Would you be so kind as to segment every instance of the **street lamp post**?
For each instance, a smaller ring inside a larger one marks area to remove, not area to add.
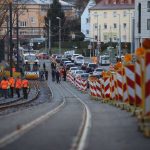
[[[120,18],[120,14],[116,14],[119,16],[119,48],[118,46],[119,54],[119,60],[121,60],[121,25]]]
[[[19,20],[18,11],[18,0],[17,1],[17,6],[16,19],[16,33],[17,43],[16,41],[17,49],[17,71],[19,71],[19,56],[20,58],[19,53],[19,25],[18,24]]]
[[[59,17],[57,17],[55,18],[59,20],[59,54],[61,54],[61,18]]]
[[[10,34],[10,40],[9,38],[10,43],[9,41],[10,47],[10,61],[9,59],[10,63],[10,76],[13,76],[13,74],[12,70],[13,64],[12,65],[13,61],[12,57],[13,53],[13,49],[12,36],[12,30],[13,26],[12,21],[12,0],[9,0],[9,19],[10,23],[9,21],[10,28],[10,32],[9,30]]]

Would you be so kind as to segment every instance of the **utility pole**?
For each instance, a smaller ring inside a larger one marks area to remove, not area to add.
[[[12,30],[13,26],[12,21],[12,0],[9,0],[9,19],[10,23],[9,21],[10,25],[10,40],[9,38],[10,43],[9,41],[10,47],[10,76],[13,76],[13,74],[12,70],[13,64],[12,65],[13,61],[12,57],[13,55],[13,49],[12,36]]]
[[[49,53],[51,56],[51,20],[49,18],[49,23],[48,28],[49,26]]]
[[[59,54],[61,54],[61,18],[60,17],[56,17],[59,21]]]
[[[17,6],[16,19],[16,36],[17,40],[16,44],[17,52],[17,71],[19,71],[19,56],[20,58],[19,53],[19,28],[18,21],[19,23],[18,9],[18,0],[17,1]]]
[[[120,14],[118,14],[119,18],[119,62],[121,59],[121,25],[120,18]]]

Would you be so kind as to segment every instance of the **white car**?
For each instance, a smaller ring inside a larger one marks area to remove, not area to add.
[[[77,78],[75,77],[79,75],[80,74],[84,73],[84,71],[82,70],[75,70],[72,75],[73,75],[74,78]]]
[[[69,72],[72,73],[76,70],[80,70],[79,69],[78,67],[70,67]]]
[[[71,60],[73,63],[76,56],[79,56],[79,54],[73,54],[71,58]]]
[[[80,55],[78,56],[76,56],[74,60],[74,63],[77,65],[82,65],[84,62],[84,56]]]
[[[102,72],[105,70],[102,68],[96,68],[93,73],[93,75],[102,75]]]

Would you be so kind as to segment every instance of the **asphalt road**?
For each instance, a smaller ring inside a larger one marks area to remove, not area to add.
[[[36,106],[25,109],[16,113],[13,113],[7,116],[0,117],[1,122],[0,125],[0,142],[6,134],[8,135],[16,129],[18,125],[22,126],[30,122],[52,110],[65,101],[64,105],[62,106],[60,110],[51,116],[49,116],[39,124],[34,126],[33,127],[14,138],[10,143],[6,143],[6,147],[0,148],[3,150],[25,150],[29,149],[34,150],[70,150],[74,142],[80,127],[82,121],[83,111],[83,105],[77,100],[79,99],[83,101],[88,107],[91,113],[91,127],[85,139],[85,150],[150,150],[150,139],[146,139],[143,134],[137,131],[137,122],[136,118],[132,117],[130,113],[126,112],[114,107],[107,104],[104,104],[99,101],[95,101],[91,99],[88,93],[84,94],[79,91],[72,85],[68,82],[61,81],[61,85],[51,81],[50,77],[48,84],[52,88],[53,94],[53,99],[49,102]],[[46,67],[50,67],[48,62]]]

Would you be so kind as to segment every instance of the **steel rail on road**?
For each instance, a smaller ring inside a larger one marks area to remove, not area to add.
[[[31,88],[29,89],[29,93],[30,93],[32,88],[34,88],[34,89],[36,92],[34,97],[28,100],[23,100],[23,97],[17,99],[12,101],[5,102],[1,104],[0,105],[0,111],[5,109],[19,106],[29,103],[30,103],[37,99],[40,93],[39,85],[38,81],[31,81]]]

